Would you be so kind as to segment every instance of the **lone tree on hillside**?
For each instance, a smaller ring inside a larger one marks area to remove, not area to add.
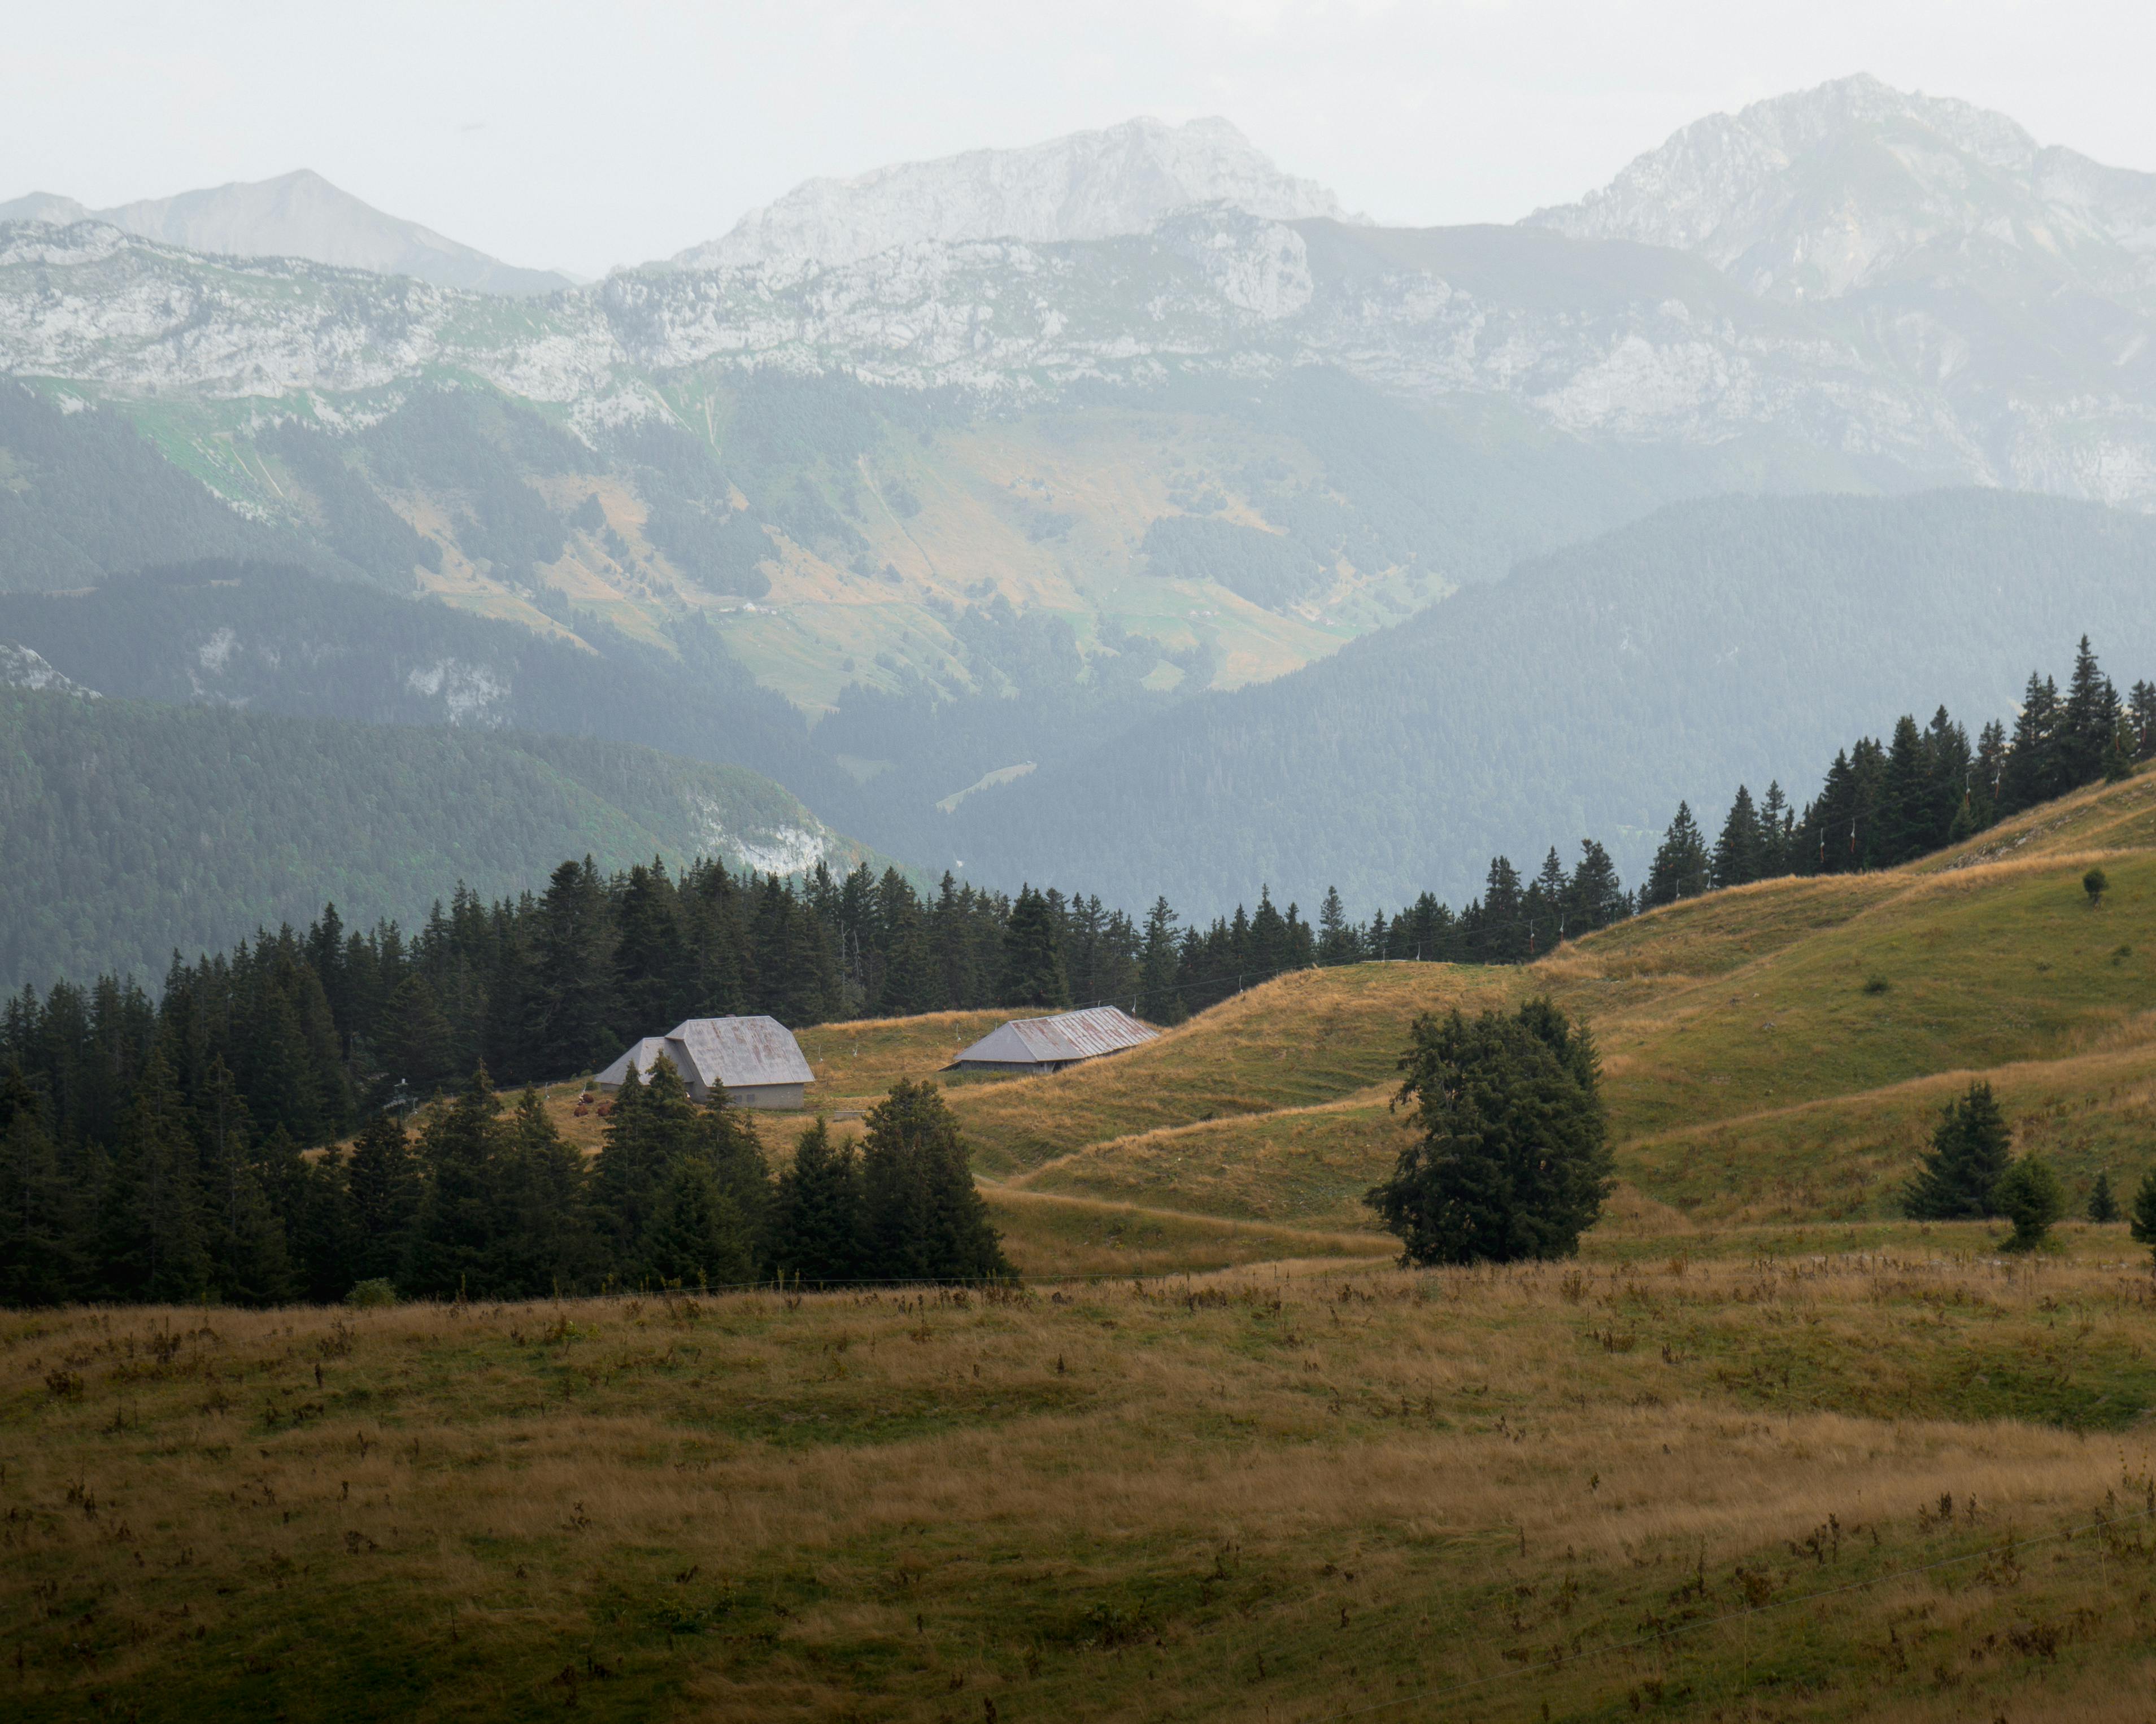
[[[2104,870],[2097,867],[2092,867],[2082,877],[2082,883],[2091,910],[2098,908],[2108,890],[2109,881]]]
[[[2066,1212],[2065,1191],[2046,1162],[2030,1154],[2015,1161],[1994,1186],[1992,1198],[1996,1209],[2012,1223],[2014,1230],[2007,1248],[2025,1252],[2041,1244],[2051,1225]]]
[[[2087,1218],[2091,1222],[2102,1224],[2114,1223],[2120,1218],[2120,1210],[2107,1172],[2100,1170],[2091,1193],[2087,1207]]]
[[[1406,1076],[1394,1103],[1414,1102],[1422,1135],[1401,1157],[1391,1180],[1372,1189],[1364,1199],[1404,1244],[1403,1263],[1413,1265],[1555,1258],[1573,1254],[1580,1234],[1594,1223],[1610,1185],[1606,1114],[1599,1088],[1599,1065],[1588,1032],[1548,1000],[1537,998],[1508,1016],[1491,1009],[1470,1019],[1456,1010],[1442,1019],[1427,1014],[1418,1019],[1400,1065]]]
[[[1948,1104],[1933,1137],[1933,1147],[1902,1200],[1904,1213],[1912,1219],[1932,1220],[1984,1219],[1999,1213],[1993,1191],[2009,1167],[2011,1132],[1989,1083],[1972,1082],[1965,1096]]]

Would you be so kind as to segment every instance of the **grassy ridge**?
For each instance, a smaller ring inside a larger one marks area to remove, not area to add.
[[[1523,970],[1393,965],[1303,972],[1257,988],[1140,1050],[1052,1077],[1020,1080],[955,1097],[984,1172],[1031,1189],[1333,1229],[1368,1225],[1359,1195],[1392,1164],[1405,1129],[1388,1108],[1394,1063],[1413,1014],[1548,993],[1593,1023],[1603,1052],[1620,1173],[1645,1197],[1704,1219],[1759,1220],[1884,1215],[1947,1096],[1978,1075],[1992,1078],[2015,1118],[2020,1144],[2052,1155],[2077,1201],[2101,1167],[2133,1174],[2151,1153],[2151,1093],[2156,1080],[2156,852],[2125,844],[2156,818],[2156,774],[2066,798],[1918,869],[1851,877],[1779,880],[1690,900],[1589,936]],[[2102,906],[2091,908],[2080,881],[2097,860],[2112,883]]]

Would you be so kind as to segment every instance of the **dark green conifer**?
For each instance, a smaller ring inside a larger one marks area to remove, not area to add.
[[[420,1172],[403,1123],[393,1109],[381,1109],[367,1117],[344,1172],[352,1229],[351,1280],[395,1279],[408,1255],[411,1230],[424,1193]]]
[[[2114,1224],[2120,1217],[2120,1209],[2108,1177],[2107,1170],[2100,1170],[2094,1183],[2087,1203],[2087,1212],[2089,1221],[2100,1224]]]
[[[426,1177],[425,1190],[413,1226],[406,1267],[398,1279],[400,1288],[411,1296],[437,1298],[495,1296],[490,1274],[495,1251],[497,1207],[495,1199],[501,1143],[501,1101],[484,1067],[480,1067],[458,1095],[434,1110],[419,1135],[419,1155]]]
[[[1709,888],[1711,867],[1703,839],[1686,803],[1681,803],[1653,859],[1643,896],[1643,905],[1650,907],[1673,903],[1702,893]]]
[[[956,1118],[933,1083],[901,1080],[867,1114],[861,1162],[870,1274],[886,1280],[1002,1279],[1012,1273],[972,1175]]]
[[[792,1280],[812,1283],[844,1284],[867,1278],[863,1192],[860,1164],[851,1144],[833,1146],[826,1121],[821,1116],[800,1136],[792,1164],[778,1178],[773,1200],[770,1253],[774,1271]]]
[[[1988,1082],[1974,1081],[1964,1095],[1947,1104],[1932,1140],[1932,1148],[1902,1199],[1904,1214],[1917,1219],[1982,1219],[1999,1213],[1992,1194],[2010,1160],[2010,1129]]]
[[[1003,940],[1002,966],[997,1002],[1006,1006],[1061,1008],[1070,1003],[1060,947],[1060,930],[1045,895],[1026,885],[1014,902]]]

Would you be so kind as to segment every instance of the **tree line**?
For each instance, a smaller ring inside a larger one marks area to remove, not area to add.
[[[54,1142],[38,1097],[16,1070],[0,1083],[0,1303],[18,1306],[94,1301],[268,1304],[408,1297],[520,1299],[635,1287],[705,1289],[784,1279],[819,1284],[1008,1279],[1012,1272],[973,1178],[954,1116],[933,1084],[901,1082],[867,1116],[861,1146],[835,1142],[820,1118],[801,1136],[790,1165],[774,1179],[753,1121],[723,1101],[696,1105],[667,1060],[617,1092],[595,1157],[563,1139],[535,1089],[506,1101],[481,1067],[410,1131],[398,1108],[376,1109],[351,1144],[306,1156],[284,1131],[261,1135],[221,1067],[206,1106],[188,1106],[162,1044],[153,1048],[110,1147]]]
[[[1864,737],[1836,753],[1816,798],[1798,813],[1774,783],[1758,802],[1740,785],[1717,837],[1710,843],[1683,803],[1659,846],[1640,895],[1640,908],[1674,902],[1714,889],[1785,875],[1845,873],[1898,865],[1976,835],[2003,818],[2099,780],[2122,778],[2156,754],[2156,685],[2141,680],[2122,698],[2083,635],[2063,695],[2052,676],[2030,673],[2011,731],[1998,720],[1984,724],[1973,746],[1965,730],[1940,706],[1926,726],[1904,714],[1886,741]]]
[[[944,879],[925,894],[896,870],[759,878],[701,861],[675,876],[659,861],[603,875],[589,859],[561,864],[542,893],[487,903],[462,887],[409,936],[393,922],[348,930],[331,906],[302,933],[285,927],[189,964],[176,954],[157,1000],[129,980],[23,990],[0,1008],[0,1072],[21,1137],[0,1177],[8,1263],[29,1249],[33,1189],[97,1195],[100,1265],[135,1262],[144,1246],[111,1218],[186,1190],[223,1191],[227,1229],[282,1238],[286,1263],[332,1261],[293,1244],[312,1224],[305,1154],[379,1125],[384,1105],[443,1094],[481,1068],[514,1086],[594,1070],[631,1040],[693,1016],[767,1013],[797,1027],[837,1018],[1000,1006],[1030,1010],[1113,1001],[1169,1024],[1289,968],[1381,958],[1517,962],[1650,906],[1777,874],[1839,871],[1902,861],[2156,752],[2156,690],[2142,682],[2122,701],[2083,639],[2066,694],[2034,675],[2014,731],[1988,725],[1974,746],[1943,711],[1926,729],[1904,718],[1887,746],[1866,740],[1838,756],[1817,798],[1796,814],[1774,786],[1756,807],[1742,788],[1712,849],[1681,806],[1644,887],[1628,894],[1601,845],[1587,839],[1572,870],[1552,850],[1532,880],[1495,857],[1483,894],[1457,913],[1430,896],[1358,926],[1330,890],[1313,925],[1261,891],[1256,911],[1185,926],[1163,898],[1139,921],[1089,895],[1025,886],[1014,897]],[[553,1166],[526,1109],[497,1129],[539,1149],[481,1156],[496,1171]],[[620,1275],[641,1260],[618,1239],[614,1255],[590,1261]],[[422,1157],[421,1187],[434,1190],[438,1162]],[[304,1282],[317,1292],[337,1276],[307,1269]],[[751,1260],[808,1274],[778,1255]],[[269,1287],[236,1272],[221,1285]]]

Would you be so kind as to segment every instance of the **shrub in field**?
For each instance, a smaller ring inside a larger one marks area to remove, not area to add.
[[[2051,1227],[2066,1211],[2065,1191],[2046,1162],[2033,1156],[2025,1156],[2013,1163],[1994,1187],[1991,1198],[1995,1211],[2011,1222],[2014,1230],[2009,1243],[2010,1249],[2029,1250],[2041,1244]]]
[[[1365,1198],[1404,1244],[1403,1261],[1413,1264],[1507,1261],[1570,1255],[1597,1217],[1610,1186],[1610,1156],[1598,1062],[1589,1033],[1547,999],[1533,999],[1510,1015],[1490,1009],[1471,1019],[1459,1012],[1418,1018],[1401,1065],[1407,1075],[1395,1101],[1416,1106],[1420,1139],[1402,1152],[1394,1176]]]

